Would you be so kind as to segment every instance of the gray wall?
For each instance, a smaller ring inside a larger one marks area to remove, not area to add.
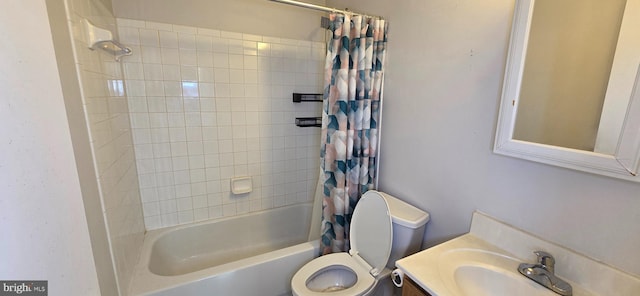
[[[115,17],[168,23],[175,24],[216,29],[234,32],[239,32],[285,38],[319,41],[324,39],[324,30],[320,28],[320,17],[322,13],[311,10],[277,3],[264,0],[156,0],[112,0]],[[325,0],[308,0],[305,2],[324,5]]]
[[[424,0],[389,1],[375,0],[329,0],[326,4],[385,16],[390,22],[388,65],[386,73],[382,127],[380,188],[430,212],[432,219],[427,226],[426,247],[468,232],[472,212],[477,209],[506,222],[640,276],[640,234],[640,184],[617,180],[492,154],[492,148],[514,4],[513,0],[470,1]]]
[[[103,5],[107,8],[111,10],[113,10],[113,8],[112,1],[110,0],[97,0],[101,2],[102,2]]]

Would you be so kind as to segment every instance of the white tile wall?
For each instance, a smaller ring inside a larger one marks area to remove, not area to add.
[[[183,26],[124,19],[118,19],[118,27],[122,42],[132,47],[134,54],[123,59],[124,71],[138,171],[145,225],[148,230],[180,224],[235,215],[298,203],[311,201],[316,184],[319,161],[319,128],[302,128],[294,126],[295,117],[321,116],[321,103],[293,104],[291,97],[292,92],[321,92],[325,51],[324,44]],[[236,196],[230,193],[230,179],[235,176],[252,176],[253,193]]]
[[[68,18],[72,34],[76,66],[78,72],[85,112],[98,180],[103,209],[120,293],[125,294],[141,249],[145,231],[132,136],[129,105],[141,108],[139,100],[129,103],[126,96],[123,72],[121,63],[115,61],[113,57],[99,50],[93,51],[87,48],[81,24],[82,19],[87,18],[96,25],[116,32],[116,20],[109,9],[104,6],[101,1],[91,0],[66,0]]]

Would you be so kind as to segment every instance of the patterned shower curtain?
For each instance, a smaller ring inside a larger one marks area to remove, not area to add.
[[[327,55],[325,67],[325,73],[321,143],[321,169],[324,173],[324,177],[321,249],[322,254],[348,251],[350,247],[349,238],[349,231],[352,214],[355,206],[362,194],[375,186],[376,174],[381,92],[383,81],[383,68],[387,39],[387,24],[384,20],[355,15],[330,14],[330,27],[333,37],[327,46]]]

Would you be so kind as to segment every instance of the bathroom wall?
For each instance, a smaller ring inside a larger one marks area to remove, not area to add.
[[[99,295],[100,292],[80,186],[58,72],[45,1],[13,1],[0,9],[0,78],[0,190],[0,280],[48,280],[48,291],[50,295]]]
[[[226,217],[292,204],[311,201],[318,176],[319,156],[319,128],[303,128],[295,126],[295,117],[320,117],[321,103],[292,103],[292,92],[320,93],[325,52],[324,43],[232,32],[163,23],[125,19],[117,19],[122,42],[132,47],[134,55],[123,58],[124,69],[146,230],[205,220]],[[234,196],[230,191],[230,178],[250,175],[253,183],[253,192]]]
[[[385,16],[390,22],[388,65],[386,73],[381,143],[380,188],[430,212],[432,218],[427,227],[424,248],[468,232],[472,212],[477,209],[513,225],[634,274],[640,276],[640,257],[636,254],[640,247],[640,184],[550,166],[493,154],[492,150],[514,4],[514,0],[464,1],[430,0],[385,1],[377,0],[329,0],[326,5],[340,8],[344,7]]]
[[[179,1],[171,0],[113,0],[114,14],[119,18],[135,19],[206,28],[213,28],[226,31],[304,40],[319,41],[324,40],[324,30],[320,28],[320,17],[322,13],[312,10],[277,3],[264,0],[183,0]],[[304,2],[323,5],[325,0],[308,0]]]
[[[121,294],[127,291],[134,267],[138,259],[145,231],[129,117],[129,113],[121,63],[115,61],[114,57],[100,50],[90,50],[87,45],[81,21],[87,19],[97,26],[108,29],[117,34],[116,21],[108,6],[104,6],[104,1],[90,0],[67,0],[66,4],[76,68],[77,79],[80,83],[80,88],[90,144],[93,157],[93,163],[98,184],[103,218],[105,220],[113,263],[113,268],[116,272],[118,288]]]

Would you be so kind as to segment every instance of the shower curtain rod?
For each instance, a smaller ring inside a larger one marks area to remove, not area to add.
[[[355,15],[353,14],[369,17],[375,18],[382,19],[381,17],[377,16],[373,16],[346,10],[341,10],[327,7],[308,3],[298,1],[288,0],[270,0],[270,1],[296,6],[311,9],[326,12],[335,12],[344,14]]]

